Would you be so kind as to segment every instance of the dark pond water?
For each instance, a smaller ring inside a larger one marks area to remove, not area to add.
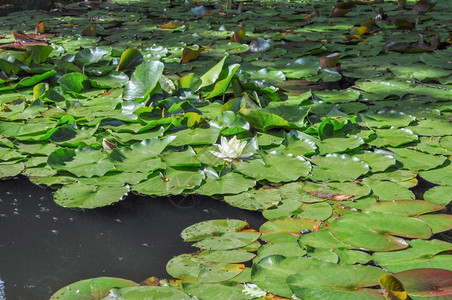
[[[197,250],[181,240],[180,233],[183,229],[193,224],[204,220],[224,218],[235,218],[248,221],[255,230],[265,221],[259,213],[237,209],[221,201],[205,198],[195,200],[191,198],[179,203],[183,199],[150,198],[131,195],[125,200],[113,206],[92,210],[81,211],[63,208],[55,204],[52,199],[52,189],[43,189],[34,185],[24,178],[0,181],[0,299],[17,300],[48,299],[53,292],[66,285],[82,279],[103,276],[109,276],[125,278],[139,282],[151,276],[170,278],[165,269],[166,264],[173,256]]]

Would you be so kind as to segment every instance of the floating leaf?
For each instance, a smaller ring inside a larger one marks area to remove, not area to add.
[[[108,295],[102,300],[126,299],[144,299],[148,298],[157,300],[158,299],[164,299],[181,300],[192,299],[188,295],[179,289],[173,287],[167,286],[142,286],[138,287],[134,287],[116,288],[111,289]]]
[[[444,206],[432,202],[417,200],[398,200],[396,201],[381,201],[373,204],[365,208],[365,211],[388,212],[394,213],[406,216],[415,216],[424,214],[440,210],[444,208]]]
[[[222,220],[212,220],[200,222],[190,226],[186,228],[182,231],[181,236],[186,242],[198,241],[213,235],[219,235],[223,234],[227,232],[233,232],[241,230],[246,228],[249,226],[247,222],[241,220],[227,219]]]
[[[320,156],[315,156],[311,157],[311,161],[317,165],[317,167],[314,167],[312,171],[312,176],[314,180],[319,181],[352,181],[365,174],[370,170],[369,166],[365,163],[356,158],[353,158],[347,155],[329,154],[324,157]]]
[[[393,272],[398,272],[415,268],[443,268],[452,270],[452,264],[450,264],[452,257],[446,254],[442,255],[441,253],[449,251],[452,249],[452,244],[443,241],[435,240],[428,241],[416,239],[409,242],[410,247],[402,251],[384,252],[376,252],[372,255],[375,262],[387,270]]]
[[[394,275],[397,279],[403,282],[409,295],[415,297],[431,297],[446,298],[452,296],[452,271],[438,268],[417,268],[396,273]]]
[[[404,300],[408,298],[407,292],[404,286],[401,281],[396,278],[395,276],[389,274],[385,274],[380,277],[379,283],[385,295],[385,298],[389,300]]]
[[[311,168],[310,162],[305,161],[301,156],[296,157],[282,154],[283,153],[271,153],[260,159],[256,159],[235,163],[236,171],[253,178],[257,180],[267,180],[271,182],[284,182],[297,180],[298,178],[307,176]]]
[[[124,89],[123,98],[129,100],[141,101],[151,94],[156,87],[163,72],[164,64],[159,61],[146,61],[141,64],[137,67],[132,75],[130,80]]]
[[[434,156],[430,155],[420,152],[411,150],[404,148],[391,148],[390,150],[396,154],[395,158],[402,163],[405,168],[416,171],[421,170],[428,170],[433,169],[441,165],[446,161],[446,157],[442,156]]]
[[[342,242],[356,247],[361,249],[373,251],[392,251],[406,248],[410,245],[401,237],[428,239],[432,233],[430,228],[424,223],[416,219],[393,214],[372,212],[353,214],[345,215],[334,221],[330,225],[328,229],[333,235],[337,239]]]
[[[54,199],[56,203],[64,207],[83,208],[87,208],[89,209],[106,206],[121,200],[126,196],[129,190],[128,186],[124,187],[118,186],[119,187],[109,186],[102,186],[78,183],[67,185],[58,190],[54,195]]]
[[[326,264],[305,269],[298,273],[287,278],[287,284],[297,297],[304,299],[315,294],[317,299],[359,299],[383,299],[377,290],[369,288],[379,283],[379,277],[387,273],[384,270],[373,267],[356,265],[339,265],[331,263],[324,263]]]
[[[182,53],[181,63],[184,64],[196,59],[197,58],[199,57],[202,52],[206,51],[206,49],[201,47],[201,48],[194,50],[193,50],[189,48],[184,48],[183,52]]]
[[[121,55],[119,63],[117,67],[116,66],[116,71],[127,71],[132,70],[143,62],[143,56],[139,50],[133,48],[129,48],[124,51]]]
[[[55,293],[51,296],[50,300],[67,300],[76,298],[95,299],[101,299],[104,297],[108,296],[109,292],[111,288],[117,288],[138,286],[138,284],[134,282],[127,280],[118,278],[106,277],[99,277],[97,278],[84,280],[73,283],[67,286],[62,288]]]

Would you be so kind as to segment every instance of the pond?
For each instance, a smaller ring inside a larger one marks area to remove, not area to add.
[[[196,251],[180,238],[180,232],[185,228],[197,222],[210,219],[235,218],[248,221],[253,228],[258,228],[264,220],[260,213],[241,210],[228,205],[224,202],[208,198],[186,199],[153,198],[130,195],[124,200],[115,205],[93,210],[74,210],[61,207],[54,203],[52,190],[38,187],[23,177],[0,182],[0,226],[2,230],[0,237],[0,300],[6,295],[8,299],[24,300],[35,299],[48,299],[54,292],[62,287],[78,280],[95,277],[108,276],[126,278],[139,282],[151,276],[170,278],[165,270],[166,263],[175,255]]]

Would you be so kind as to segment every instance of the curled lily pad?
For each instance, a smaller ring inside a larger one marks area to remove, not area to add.
[[[126,71],[134,69],[136,67],[143,62],[143,56],[138,50],[133,48],[129,48],[124,51],[121,55],[119,63],[116,69],[116,71]]]
[[[398,147],[405,144],[418,141],[418,136],[411,131],[406,128],[396,129],[398,128],[391,128],[387,129],[379,129],[375,130],[377,137],[373,140],[369,142],[369,145],[377,147],[382,147],[387,146]]]
[[[385,295],[386,299],[404,300],[408,298],[407,292],[402,282],[394,276],[390,274],[385,274],[380,277],[380,285]]]
[[[107,155],[100,150],[88,147],[87,147],[74,150],[65,148],[57,149],[49,155],[47,162],[54,170],[63,171],[67,171],[79,177],[85,177],[102,176],[106,173],[114,168],[114,164],[108,161]]]
[[[144,62],[137,67],[132,75],[130,80],[124,89],[123,98],[129,100],[141,101],[153,92],[157,85],[162,74],[164,68],[164,64],[159,61],[148,61]]]
[[[432,234],[431,229],[424,223],[417,219],[407,217],[394,214],[371,212],[359,213],[345,215],[331,223],[328,229],[336,239],[344,243],[361,249],[373,251],[389,251],[407,248],[410,244],[400,237],[428,239]]]

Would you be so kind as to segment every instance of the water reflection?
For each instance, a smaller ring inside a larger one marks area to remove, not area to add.
[[[247,220],[256,230],[263,221],[260,214],[234,208],[221,201],[200,197],[174,198],[170,201],[166,198],[154,198],[131,195],[125,200],[116,205],[99,209],[86,211],[65,209],[56,205],[52,199],[52,191],[35,186],[26,179],[0,181],[0,271],[5,284],[5,292],[9,299],[48,299],[50,295],[58,289],[70,283],[83,279],[102,276],[122,277],[139,282],[150,276],[169,277],[165,270],[166,262],[174,256],[195,251],[188,243],[184,243],[179,235],[184,228],[199,221],[222,218],[235,218]]]

